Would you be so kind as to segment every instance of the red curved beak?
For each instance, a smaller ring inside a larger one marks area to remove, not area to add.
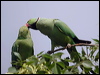
[[[25,25],[26,26],[29,28],[31,28],[31,24],[30,26],[27,22]]]

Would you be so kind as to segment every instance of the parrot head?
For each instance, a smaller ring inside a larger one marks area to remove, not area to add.
[[[37,30],[36,25],[36,24],[39,19],[38,17],[38,19],[34,18],[32,20],[31,18],[28,22],[27,20],[26,26],[29,28]]]
[[[26,26],[22,26],[19,30],[18,38],[27,38],[29,33],[30,33],[28,27]]]

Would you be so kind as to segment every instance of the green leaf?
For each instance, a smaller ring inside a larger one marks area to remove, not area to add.
[[[92,49],[94,50],[91,50],[89,56],[90,54],[91,59],[92,58],[94,53],[95,53],[96,50]]]
[[[77,67],[73,70],[74,74],[78,74],[79,72],[79,71],[78,67]]]
[[[54,67],[52,68],[52,72],[55,74],[61,74],[61,70],[60,70],[59,66],[56,65],[58,64],[54,63]]]
[[[57,62],[57,66],[58,64],[61,68],[65,68],[65,64],[62,62]]]
[[[53,56],[58,58],[62,58],[61,57],[63,53],[61,52],[57,52],[59,53],[55,53]]]
[[[38,58],[34,57],[36,56],[32,56],[26,59],[26,61],[27,63],[25,64],[34,64],[34,65],[38,64]]]
[[[85,68],[84,66],[83,70],[83,74],[91,74],[89,72],[93,69],[91,68]]]
[[[95,61],[98,61],[99,57],[99,52],[98,52],[95,57]]]
[[[86,54],[82,46],[82,56],[84,57]]]
[[[63,53],[61,52],[59,52],[52,55],[52,60],[55,62],[57,62],[57,58],[60,59],[61,59],[61,57]]]
[[[94,70],[98,75],[99,73],[99,66],[95,66],[95,70]]]
[[[94,66],[90,60],[86,60],[82,62],[82,65],[86,68],[92,68]]]
[[[9,67],[8,70],[9,73],[16,73],[17,71],[15,67]]]
[[[72,72],[67,70],[68,69],[64,69],[62,73],[63,74],[74,74]]]
[[[43,58],[41,58],[39,62],[41,64],[46,63],[45,59]]]
[[[16,56],[21,60],[22,60],[21,57],[21,56],[18,52],[14,52],[15,57]]]
[[[45,74],[47,72],[45,71],[38,70],[37,73],[38,74]]]
[[[37,55],[37,56],[41,56],[44,51],[42,51],[38,54]]]
[[[97,39],[91,39],[93,40],[98,43],[99,43],[99,40]]]
[[[46,62],[46,65],[50,65],[51,61],[52,56],[51,58],[50,54],[46,54],[48,53],[44,54],[43,53],[42,58],[44,58]]]
[[[68,58],[70,57],[66,57],[64,60],[67,62],[72,62],[74,61]]]
[[[26,69],[31,73],[32,73],[32,69],[31,68],[27,66]]]
[[[44,54],[41,56],[47,58],[51,59],[52,57],[51,58],[50,54],[46,54],[48,53]]]
[[[69,62],[73,60],[65,59],[66,60],[61,59],[61,60],[64,64],[65,66],[69,66]]]

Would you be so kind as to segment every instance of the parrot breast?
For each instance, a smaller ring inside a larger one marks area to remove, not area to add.
[[[24,39],[22,40],[17,40],[18,44],[18,51],[20,54],[22,58],[22,60],[24,60],[29,57],[33,55],[34,54],[33,51],[33,47],[32,49],[33,43],[31,39]]]

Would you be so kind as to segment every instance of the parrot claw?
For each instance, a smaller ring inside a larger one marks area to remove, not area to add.
[[[69,48],[71,48],[71,44],[68,43],[67,46]]]

